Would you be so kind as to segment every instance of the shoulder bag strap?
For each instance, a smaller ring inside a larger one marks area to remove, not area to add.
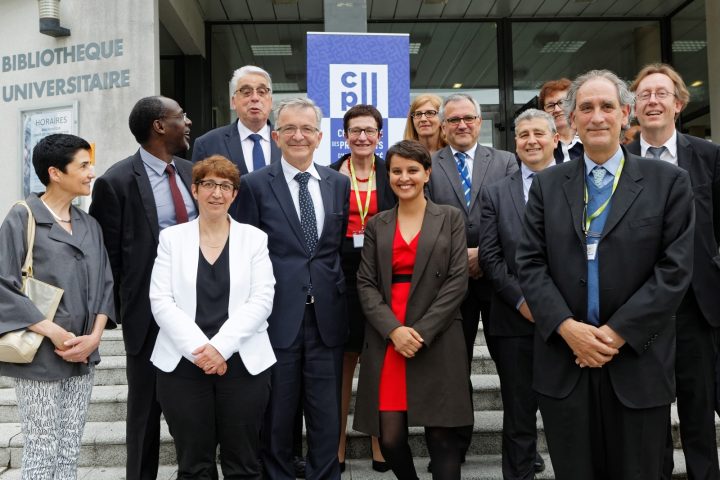
[[[15,205],[21,205],[28,211],[27,234],[27,251],[25,261],[22,270],[23,282],[25,278],[33,278],[33,250],[35,234],[35,229],[36,223],[31,210],[25,201],[18,201]]]

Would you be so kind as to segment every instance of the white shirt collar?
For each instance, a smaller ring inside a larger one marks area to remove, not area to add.
[[[281,161],[281,165],[286,182],[289,183],[294,180],[296,175],[302,171],[292,165],[288,162],[282,156]],[[311,163],[306,172],[310,173],[312,177],[319,181],[322,179],[316,169],[314,162]]]
[[[658,145],[657,148],[662,146],[666,147],[667,151],[671,156],[674,160],[677,156],[677,132],[678,131],[674,130],[670,138],[662,145]],[[649,147],[654,146],[645,141],[641,133],[640,138],[640,145],[641,149],[640,152],[642,157],[646,157],[647,150]]]
[[[474,160],[475,156],[475,152],[477,148],[477,143],[475,143],[471,148],[463,152],[464,153],[468,156],[470,161]],[[457,152],[461,151],[454,148],[455,147],[450,146],[453,157],[454,157]]]
[[[241,141],[246,140],[251,134],[256,133],[260,135],[263,139],[267,141],[271,141],[270,127],[267,123],[257,132],[255,132],[246,127],[242,122],[238,120],[237,124],[238,126],[238,130]]]

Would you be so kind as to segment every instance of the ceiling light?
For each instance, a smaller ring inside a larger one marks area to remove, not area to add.
[[[447,4],[448,0],[423,0],[424,5],[425,4],[434,5],[442,5]]]
[[[298,83],[290,82],[273,82],[272,86],[274,92],[289,92],[300,91]]]
[[[576,53],[587,41],[549,41],[541,48],[540,53]]]
[[[250,45],[254,56],[292,56],[292,50],[291,45]]]
[[[454,83],[452,87],[454,89],[458,89],[462,87],[464,85],[461,83]]]
[[[272,3],[275,5],[287,5],[296,4],[297,2],[297,0],[272,0]]]
[[[690,86],[695,88],[699,87],[703,85],[703,81],[699,80],[698,80],[691,83]]]
[[[421,46],[421,43],[410,43],[409,46],[409,53],[412,54],[418,54]]]
[[[672,52],[687,52],[692,53],[697,52],[701,50],[707,46],[707,42],[703,40],[677,40],[672,43]]]

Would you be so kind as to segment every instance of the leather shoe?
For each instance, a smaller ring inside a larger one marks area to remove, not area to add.
[[[536,452],[535,460],[534,461],[533,466],[535,473],[539,473],[545,470],[545,462],[541,455],[540,454]]]
[[[340,463],[339,461],[339,468],[341,473],[345,472],[346,466],[346,465],[345,461],[341,461]]]
[[[300,478],[305,479],[305,473],[306,461],[304,457],[294,456],[293,459],[293,464],[296,478]]]
[[[383,473],[389,471],[390,467],[388,463],[384,461],[377,461],[373,459],[372,462],[372,469],[375,471]]]

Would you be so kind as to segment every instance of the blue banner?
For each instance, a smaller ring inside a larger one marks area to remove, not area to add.
[[[334,162],[349,151],[343,132],[342,118],[347,110],[358,104],[371,104],[379,110],[383,117],[383,136],[378,145],[377,154],[382,157],[389,146],[402,139],[405,127],[410,97],[409,66],[409,34],[367,34],[307,33],[307,95],[322,109],[323,115],[322,129],[323,139],[314,160],[322,165]]]

